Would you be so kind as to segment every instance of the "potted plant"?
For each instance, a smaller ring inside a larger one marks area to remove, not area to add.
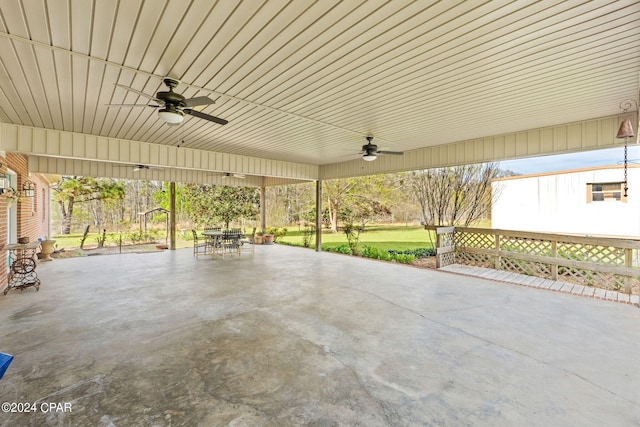
[[[19,191],[17,191],[12,187],[3,193],[6,195],[7,199],[7,207],[8,207],[12,206],[15,202],[20,200],[21,195]]]
[[[263,244],[273,244],[274,242],[274,235],[272,234],[264,234],[263,237],[262,242],[263,240]]]

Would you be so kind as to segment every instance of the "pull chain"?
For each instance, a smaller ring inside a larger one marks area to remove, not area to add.
[[[627,166],[628,162],[627,157],[627,138],[625,138],[624,151],[624,195],[625,199],[627,196],[627,192],[628,188],[627,183],[628,183],[627,178]]]

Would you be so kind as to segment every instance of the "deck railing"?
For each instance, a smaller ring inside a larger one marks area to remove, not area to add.
[[[640,248],[640,241],[610,238],[571,236],[555,234],[479,228],[425,226],[426,229],[436,231],[436,264],[438,268],[455,263],[498,269],[523,274],[619,291],[631,294],[640,292],[640,268],[634,264],[634,258]]]

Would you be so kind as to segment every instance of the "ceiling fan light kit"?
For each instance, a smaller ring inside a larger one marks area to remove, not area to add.
[[[173,91],[180,81],[170,78],[164,78],[163,81],[169,90],[157,92],[155,96],[151,96],[132,88],[119,84],[115,85],[119,87],[150,99],[159,105],[147,104],[119,104],[106,104],[110,107],[149,107],[156,108],[160,107],[158,114],[161,120],[170,125],[177,125],[183,122],[185,114],[216,123],[224,126],[228,121],[193,109],[190,107],[214,104],[214,101],[206,96],[201,96],[187,99],[182,95]]]
[[[367,136],[367,144],[363,145],[362,148],[361,154],[363,154],[363,160],[370,162],[377,159],[377,155],[382,154],[399,155],[403,155],[403,152],[393,151],[388,151],[378,150],[378,146],[372,143],[373,136]]]
[[[170,109],[167,108],[159,110],[158,115],[163,121],[169,124],[178,124],[183,122],[184,118],[184,113],[176,109]]]

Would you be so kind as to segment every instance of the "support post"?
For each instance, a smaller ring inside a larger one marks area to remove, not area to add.
[[[497,271],[501,269],[501,257],[499,254],[499,252],[501,248],[501,243],[500,234],[496,233],[494,236],[495,241],[494,244],[494,248],[498,254],[495,259],[494,267]]]
[[[316,252],[322,252],[322,181],[318,180],[316,183]]]
[[[625,267],[630,268],[634,267],[633,266],[633,249],[629,248],[624,248],[625,254]],[[626,276],[625,279],[624,288],[624,292],[630,295],[631,295],[632,289],[632,281],[630,276]]]
[[[169,228],[170,232],[170,250],[176,250],[176,237],[175,233],[176,227],[176,217],[175,194],[176,196],[175,182],[170,182],[170,221],[169,219],[170,224]]]
[[[446,226],[444,227],[436,227],[436,268],[441,268],[455,263],[455,227],[451,226]]]
[[[265,232],[266,230],[266,190],[264,186],[263,186],[261,187],[260,188],[260,231]]]
[[[555,280],[554,281],[558,280],[558,262],[557,241],[553,240],[552,242],[551,240],[551,255],[554,259],[555,263],[550,266],[551,268],[551,280]]]

